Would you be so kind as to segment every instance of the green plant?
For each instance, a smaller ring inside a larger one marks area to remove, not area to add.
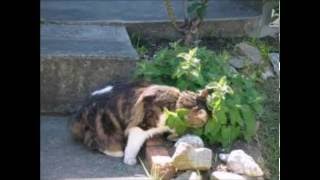
[[[147,49],[148,43],[147,45],[141,37],[144,36],[140,33],[134,33],[130,36],[131,40],[131,41],[133,45],[137,51],[138,53],[141,57],[147,53],[148,51],[148,47]]]
[[[184,119],[184,115],[188,112],[184,109],[178,109],[174,112],[165,110],[168,126],[174,128],[179,135],[190,132],[199,135],[209,144],[220,143],[225,147],[229,145],[236,139],[243,138],[248,141],[255,133],[255,116],[262,111],[261,103],[263,98],[257,91],[255,87],[255,79],[232,71],[228,63],[229,55],[225,52],[217,54],[203,47],[196,48],[189,50],[188,48],[181,46],[176,43],[172,43],[170,48],[166,48],[161,50],[155,54],[153,61],[143,61],[139,63],[135,75],[136,78],[148,80],[160,84],[165,84],[175,86],[182,90],[190,90],[195,91],[203,89],[205,87],[214,91],[207,97],[207,106],[212,112],[207,124],[202,128],[189,128]]]

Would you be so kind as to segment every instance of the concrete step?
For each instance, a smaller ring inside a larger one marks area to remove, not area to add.
[[[88,94],[99,86],[111,80],[118,79],[125,79],[130,77],[138,58],[137,54],[131,43],[126,30],[124,26],[78,25],[41,25],[41,63],[40,67],[41,103],[41,113],[68,113],[73,111],[84,99]]]
[[[169,21],[163,0],[117,0],[41,0],[41,17],[49,21],[82,22],[91,22],[110,23],[114,22],[133,23],[144,22],[142,23],[159,22],[165,22]],[[261,5],[261,1],[257,0],[210,0],[209,2],[206,19],[210,21],[232,19],[244,19],[259,16],[262,12]],[[176,15],[179,20],[183,20],[183,0],[172,0],[172,4]]]
[[[177,36],[170,23],[163,0],[154,0],[150,1],[142,0],[106,0],[108,1],[100,0],[41,0],[41,17],[47,22],[74,24],[125,24],[128,28],[129,32],[137,32],[154,37],[158,36],[172,38]],[[255,33],[255,31],[258,25],[257,22],[261,17],[262,13],[262,0],[210,0],[209,3],[205,20],[206,22],[204,26],[206,26],[201,34],[206,35],[237,36]],[[184,16],[183,9],[183,0],[172,0],[172,4],[176,14],[178,21],[182,21]]]
[[[130,166],[126,165],[122,162],[122,158],[117,158],[111,157],[95,152],[89,150],[81,144],[74,141],[68,129],[68,117],[48,116],[40,116],[40,120],[41,124],[40,129],[40,146],[41,150],[40,157],[40,180],[83,180],[87,179],[94,180],[148,180],[142,166],[138,164],[134,166]]]

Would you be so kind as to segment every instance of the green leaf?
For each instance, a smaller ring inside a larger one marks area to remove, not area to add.
[[[188,114],[189,110],[184,108],[180,108],[175,110],[177,111],[176,112],[179,117],[183,119],[184,119],[187,114]]]
[[[240,132],[241,130],[239,126],[231,126],[231,130],[232,128],[231,133],[231,141],[233,141],[237,139],[240,135],[241,133]]]
[[[213,105],[214,109],[219,109],[220,103],[221,105],[222,99],[221,98],[217,98],[217,99],[214,103],[214,107]]]
[[[220,143],[222,143],[222,146],[225,147],[230,146],[231,142],[231,128],[227,126],[223,126],[221,129],[221,137],[219,139]]]
[[[225,112],[226,111],[221,110],[217,112],[216,113],[215,115],[217,119],[221,124],[225,125],[223,124],[227,124],[227,118]]]
[[[199,77],[199,72],[195,70],[191,70],[190,74],[194,77],[197,78]]]
[[[210,119],[209,119],[207,124],[206,124],[204,129],[204,133],[207,135],[215,136],[218,132],[221,126],[219,122],[214,118]]]
[[[245,129],[245,137],[248,137],[245,139],[247,139],[255,134],[256,124],[253,112],[252,111],[249,106],[245,105],[241,107],[242,116],[243,116],[246,128]]]
[[[179,117],[177,113],[169,111],[170,110],[164,109],[165,116],[166,120],[166,125],[167,125],[171,128],[175,129],[176,133],[179,135],[181,135],[186,131],[187,127],[184,121]]]
[[[231,124],[233,125],[237,125],[237,124],[241,126],[243,126],[244,125],[240,114],[239,110],[235,108],[231,108],[228,112],[229,112]]]
[[[216,82],[211,82],[205,87],[208,89],[217,89],[218,87],[218,83]]]

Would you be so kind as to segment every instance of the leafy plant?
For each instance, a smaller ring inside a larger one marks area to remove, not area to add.
[[[143,61],[139,63],[135,75],[136,78],[148,80],[159,84],[163,84],[175,86],[183,90],[189,90],[196,91],[205,88],[214,90],[207,98],[207,105],[212,113],[206,125],[201,128],[192,128],[186,123],[185,119],[186,109],[178,109],[174,112],[165,109],[168,126],[174,128],[179,135],[187,133],[191,133],[199,135],[209,144],[220,143],[224,146],[229,146],[235,139],[244,138],[248,142],[255,133],[255,119],[256,115],[262,112],[262,108],[261,103],[263,99],[261,95],[256,91],[254,78],[231,71],[228,61],[230,56],[225,52],[217,54],[203,47],[196,48],[189,50],[188,48],[181,46],[176,43],[172,43],[170,48],[166,48],[161,50],[155,54],[153,61]]]
[[[137,51],[140,56],[143,57],[148,51],[148,44],[143,41],[146,41],[142,39],[142,36],[144,36],[140,33],[134,33],[130,36],[131,40],[131,41],[133,45]]]

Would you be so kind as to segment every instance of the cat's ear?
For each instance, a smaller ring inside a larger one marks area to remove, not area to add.
[[[157,91],[157,89],[156,88],[148,87],[150,88],[146,88],[140,96],[138,100],[138,101],[142,102],[143,101],[147,101],[152,99],[156,97]]]
[[[209,96],[208,95],[212,93],[213,91],[210,89],[202,89],[204,90],[200,90],[198,94],[198,98],[205,99]]]

